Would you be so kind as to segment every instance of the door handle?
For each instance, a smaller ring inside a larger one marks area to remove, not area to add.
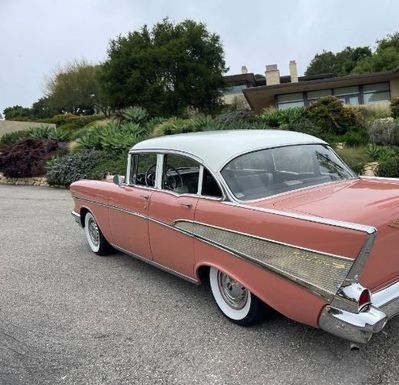
[[[149,195],[141,194],[140,196],[146,200],[150,199],[149,198]]]
[[[181,206],[188,208],[191,208],[192,206],[192,204],[190,203],[180,203],[180,207]]]

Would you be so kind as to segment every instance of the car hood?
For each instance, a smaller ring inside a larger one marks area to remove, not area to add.
[[[268,202],[266,200],[256,203],[257,206],[272,207],[279,210],[299,212],[316,216],[378,227],[393,221],[399,219],[399,180],[393,180],[374,178],[376,179],[358,179],[328,184],[291,193],[283,196],[277,197]]]

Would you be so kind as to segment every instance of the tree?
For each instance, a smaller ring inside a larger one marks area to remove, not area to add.
[[[108,50],[108,58],[102,67],[100,74],[100,80],[105,95],[110,106],[114,108],[123,108],[128,106],[137,105],[144,107],[153,115],[177,115],[181,113],[188,107],[192,107],[202,110],[211,110],[220,103],[221,90],[224,86],[223,74],[226,70],[223,49],[218,35],[208,32],[204,24],[188,20],[175,24],[165,19],[150,30],[145,26],[139,30],[111,41]]]
[[[395,33],[387,35],[386,37],[380,40],[377,40],[377,51],[385,49],[391,47],[399,51],[399,32],[395,32]]]
[[[379,49],[370,57],[360,61],[353,70],[352,73],[361,74],[359,73],[378,72],[387,71],[399,68],[399,51],[393,47],[389,47],[387,48]]]
[[[377,72],[386,71],[399,68],[399,32],[389,35],[382,39],[377,41],[377,48],[373,51],[368,47],[356,47],[358,48],[347,47],[343,50],[336,53],[324,51],[320,54],[316,54],[305,71],[305,75],[314,75],[324,73],[333,73],[338,76],[371,72]]]
[[[93,114],[101,105],[101,92],[98,77],[99,65],[91,65],[83,60],[70,63],[56,72],[47,82],[46,87],[46,104],[48,108],[53,110],[77,114]]]
[[[42,97],[37,101],[33,103],[31,108],[30,109],[30,114],[33,119],[41,119],[51,117],[61,112],[63,110],[53,108],[49,105],[49,101],[47,97]]]
[[[4,114],[4,118],[7,120],[29,120],[30,116],[30,109],[19,105],[15,105],[17,106],[9,107],[5,108],[3,112]]]
[[[372,53],[369,47],[359,47],[355,48],[347,47],[343,50],[336,53],[329,51],[324,51],[320,54],[316,54],[309,65],[304,75],[315,75],[325,73],[332,73],[338,76],[344,76],[350,74],[361,59],[372,57]]]

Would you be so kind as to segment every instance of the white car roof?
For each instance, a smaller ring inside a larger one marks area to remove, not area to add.
[[[257,150],[282,146],[300,144],[325,144],[324,140],[305,134],[291,131],[270,129],[268,130],[243,130],[209,131],[192,133],[169,135],[146,140],[139,143],[132,147],[131,151],[136,152],[141,150],[156,151],[172,151],[185,153],[193,156],[201,160],[203,164],[215,172],[219,171],[230,160],[242,154]]]

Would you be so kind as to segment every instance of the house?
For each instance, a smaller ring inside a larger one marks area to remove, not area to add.
[[[370,73],[338,77],[333,74],[324,74],[308,76],[298,76],[296,62],[292,60],[289,64],[290,76],[281,76],[277,65],[266,65],[265,76],[248,73],[247,68],[242,66],[242,74],[225,76],[225,80],[230,87],[226,89],[224,96],[225,103],[234,103],[240,101],[248,104],[251,109],[258,113],[268,107],[284,108],[306,106],[321,97],[329,95],[333,95],[342,100],[345,104],[358,105],[376,103],[389,103],[392,98],[399,96],[399,68],[395,70],[375,73]]]

